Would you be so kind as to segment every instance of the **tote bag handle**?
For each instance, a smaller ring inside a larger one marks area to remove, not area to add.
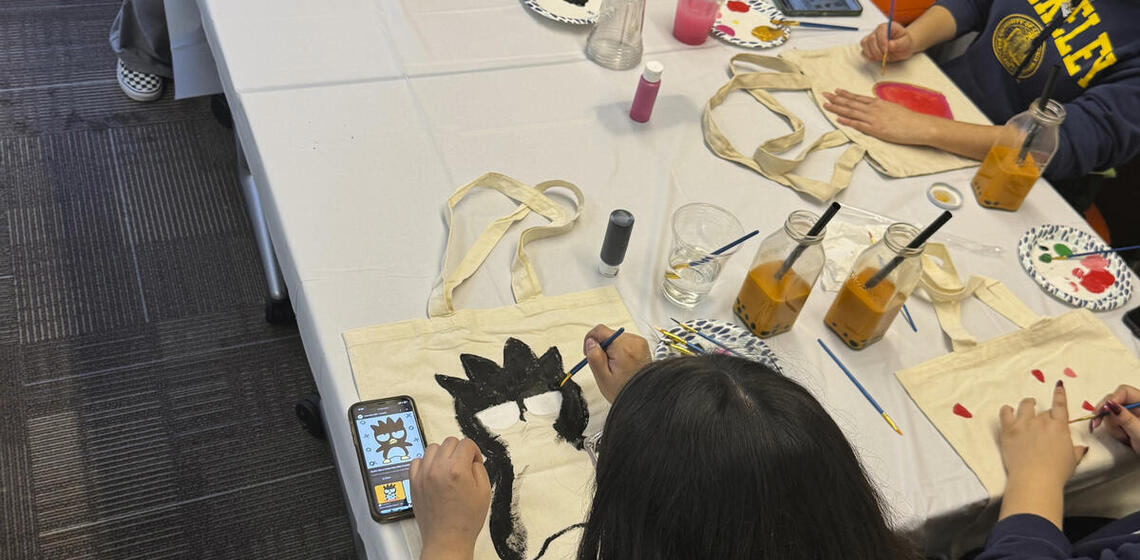
[[[811,90],[811,85],[807,77],[788,62],[779,58],[743,53],[731,57],[730,68],[733,75],[707,102],[702,115],[702,125],[706,142],[711,150],[721,158],[742,164],[777,182],[820,200],[828,200],[845,188],[850,182],[854,167],[864,157],[865,149],[853,143],[836,162],[831,180],[826,182],[790,173],[812,152],[842,145],[850,141],[844,133],[837,129],[824,134],[794,157],[786,158],[778,156],[804,141],[804,123],[770,94],[768,90],[785,91]],[[768,109],[781,116],[793,128],[789,134],[766,141],[757,148],[751,157],[747,157],[736,150],[724,136],[712,116],[713,109],[722,104],[728,94],[743,89]],[[735,65],[739,60],[774,70],[776,72],[738,72]]]
[[[476,272],[510,227],[534,211],[550,221],[550,225],[530,227],[521,233],[511,268],[511,280],[513,295],[517,303],[541,296],[541,287],[525,246],[532,240],[561,235],[572,228],[584,205],[584,195],[576,185],[560,180],[547,181],[531,187],[501,173],[489,172],[459,188],[447,201],[448,236],[441,276],[433,288],[428,304],[428,317],[448,316],[454,313],[453,291]],[[489,224],[461,258],[459,248],[453,245],[454,226],[454,207],[475,188],[487,188],[500,192],[519,203],[515,210]],[[546,196],[543,191],[557,187],[564,188],[573,193],[575,200],[574,209],[569,209]],[[457,260],[453,270],[450,265]]]
[[[920,285],[933,304],[941,327],[950,339],[954,352],[978,345],[978,341],[964,326],[961,319],[961,301],[974,297],[1021,328],[1028,328],[1043,319],[1025,305],[1011,290],[998,280],[978,275],[972,276],[963,284],[945,246],[937,243],[927,243],[922,259],[923,265]]]

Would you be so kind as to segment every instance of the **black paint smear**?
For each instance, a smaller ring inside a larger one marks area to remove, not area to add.
[[[570,531],[576,529],[581,529],[585,527],[586,523],[576,523],[565,528],[553,534],[547,538],[540,550],[533,560],[537,560],[543,556],[551,543],[558,538]]]
[[[479,411],[508,402],[515,402],[523,419],[524,399],[552,391],[561,392],[562,405],[553,426],[560,438],[579,450],[583,448],[584,434],[589,418],[588,408],[580,386],[571,379],[559,388],[564,371],[561,357],[557,347],[550,347],[541,357],[537,357],[528,345],[515,338],[509,338],[504,345],[502,368],[492,360],[471,354],[460,354],[467,380],[438,374],[434,378],[454,399],[457,421],[463,434],[474,441],[482,451],[492,488],[492,500],[490,509],[489,532],[498,556],[506,560],[523,560],[527,542],[526,530],[513,506],[515,472],[508,450],[500,437],[491,433],[476,416]],[[565,529],[547,541],[562,534]]]
[[[563,0],[568,3],[576,6],[583,7],[587,4],[588,0]]]

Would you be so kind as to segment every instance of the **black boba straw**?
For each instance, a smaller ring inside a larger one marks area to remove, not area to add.
[[[1058,74],[1060,69],[1060,64],[1055,64],[1051,69],[1049,74],[1042,94],[1037,103],[1037,107],[1040,112],[1045,110],[1053,92]],[[1040,127],[1035,120],[1030,126],[1025,139],[1021,147],[1016,161],[1019,166],[1023,164],[1028,154],[1031,144],[1039,133]]]
[[[951,212],[945,211],[925,229],[917,235],[908,243],[907,248],[916,249],[926,242],[926,240],[945,224],[952,216]],[[873,288],[879,283],[904,260],[904,256],[895,256],[863,285],[864,289],[869,290]]]
[[[838,202],[833,202],[810,229],[806,235],[808,237],[819,235],[830,220],[834,217],[841,207]],[[807,247],[801,243],[797,243],[797,246],[791,252],[779,268],[775,276],[777,282],[782,278],[798,259]]]

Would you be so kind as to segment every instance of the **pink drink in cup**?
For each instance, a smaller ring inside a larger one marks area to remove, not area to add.
[[[716,0],[678,0],[673,29],[673,35],[677,40],[690,45],[700,45],[706,40],[716,19],[719,8],[720,2]]]

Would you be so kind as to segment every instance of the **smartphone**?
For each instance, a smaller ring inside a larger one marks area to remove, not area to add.
[[[413,459],[423,457],[425,445],[420,420],[413,400],[408,396],[393,397],[356,403],[349,408],[349,419],[353,427],[352,431],[372,517],[379,522],[386,522],[412,516],[413,510],[410,488],[410,465]]]
[[[1123,317],[1123,321],[1135,337],[1140,338],[1140,306],[1127,312]]]
[[[863,8],[858,0],[774,0],[777,8],[785,15],[791,17],[834,16],[857,16],[861,14]]]

